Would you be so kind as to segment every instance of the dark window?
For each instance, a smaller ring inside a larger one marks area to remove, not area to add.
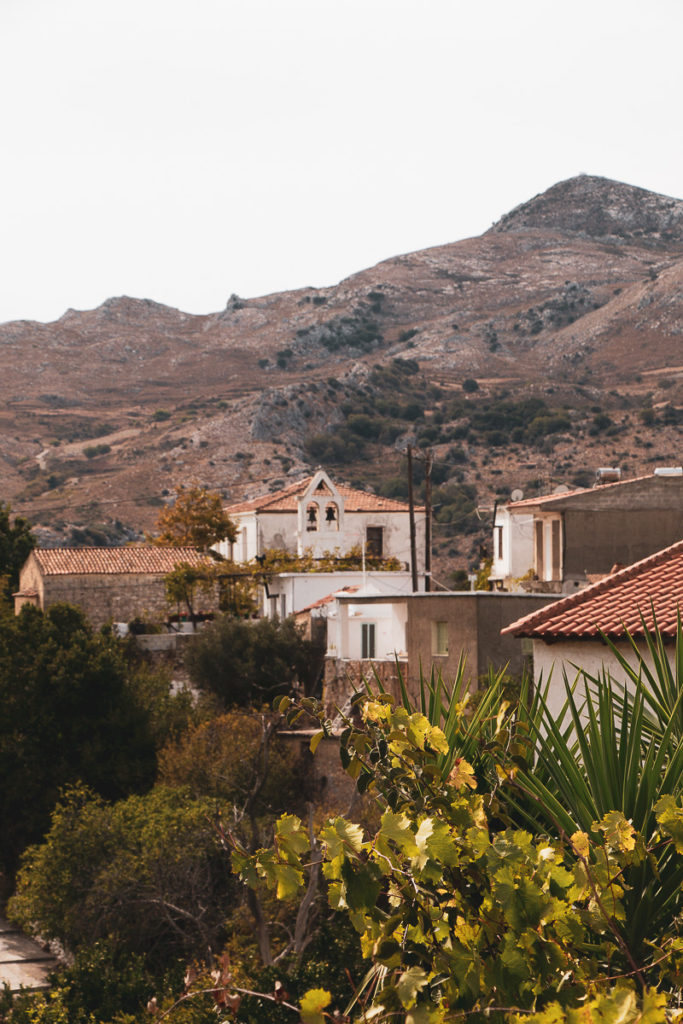
[[[383,527],[369,527],[366,528],[366,546],[367,552],[370,556],[379,558],[383,557]]]
[[[363,660],[372,659],[375,657],[375,623],[363,623],[361,626],[362,651],[361,656]]]

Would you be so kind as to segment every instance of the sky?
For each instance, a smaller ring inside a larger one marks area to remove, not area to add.
[[[252,297],[287,289],[328,286],[385,258],[479,234],[509,210],[559,181],[581,173],[598,174],[683,199],[683,121],[682,0],[559,0],[184,0],[0,0],[0,322],[18,319],[55,320],[69,308],[90,309],[117,294],[148,298],[197,314],[222,310],[231,294]]]

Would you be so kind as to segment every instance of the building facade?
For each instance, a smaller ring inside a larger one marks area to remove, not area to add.
[[[115,548],[91,547],[46,549],[36,548],[29,556],[20,573],[19,591],[14,594],[15,612],[19,612],[24,605],[31,604],[45,610],[56,603],[65,602],[80,607],[94,627],[98,628],[107,623],[128,623],[135,619],[158,622],[168,619],[170,609],[166,597],[165,576],[181,563],[199,567],[209,564],[206,556],[194,548],[170,548],[148,545]],[[217,611],[217,598],[202,595],[202,611]]]
[[[235,542],[222,542],[216,547],[223,557],[239,562],[246,562],[258,557],[270,549],[282,550],[294,555],[309,553],[315,558],[322,558],[327,552],[344,554],[356,546],[379,558],[396,558],[405,568],[410,566],[410,521],[408,505],[403,502],[370,494],[348,486],[334,483],[325,471],[319,470],[315,474],[276,492],[230,506],[226,508],[239,533]],[[424,572],[425,526],[425,509],[421,505],[415,509],[417,563],[419,572]]]

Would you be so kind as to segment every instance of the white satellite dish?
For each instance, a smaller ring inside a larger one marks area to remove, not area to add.
[[[568,485],[564,484],[560,484],[553,489],[552,493],[556,495],[564,494],[569,493],[571,489]]]
[[[519,488],[515,488],[511,493],[511,501],[514,502],[521,501],[523,498],[523,491]]]

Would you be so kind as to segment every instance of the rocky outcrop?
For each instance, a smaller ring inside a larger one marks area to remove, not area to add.
[[[497,233],[525,231],[531,229],[558,231],[611,243],[644,245],[662,251],[679,250],[683,244],[683,201],[601,177],[581,175],[559,183],[503,216],[490,230]]]

